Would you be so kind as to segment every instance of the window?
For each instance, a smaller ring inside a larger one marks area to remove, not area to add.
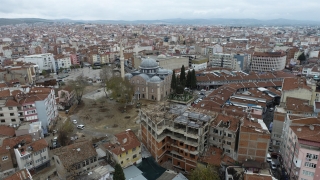
[[[308,162],[305,162],[305,166],[308,167],[312,168],[316,168],[316,164]]]
[[[16,119],[11,119],[11,122],[16,122]]]
[[[133,148],[132,151],[135,151],[136,149],[137,148]]]
[[[3,119],[1,119],[1,123],[5,123],[5,120]]]
[[[0,117],[3,117],[4,116],[1,112],[0,115]]]
[[[123,164],[123,161],[121,161],[121,164]]]
[[[126,151],[126,156],[128,153],[128,151]]]
[[[233,135],[228,133],[228,137],[233,137],[231,136]]]
[[[2,159],[2,161],[8,160],[8,156],[3,156]]]
[[[227,141],[227,145],[231,145],[231,142]]]
[[[313,177],[314,176],[314,172],[310,172],[310,171],[303,170],[303,173],[304,175]]]
[[[56,162],[59,164],[60,164],[57,158]]]
[[[2,111],[2,107],[0,107],[0,111]]]
[[[10,113],[10,116],[14,116],[14,113]]]
[[[13,107],[8,107],[9,110],[13,110]]]
[[[133,154],[133,159],[137,157],[136,153],[134,156]]]
[[[307,153],[306,158],[313,159],[317,160],[318,159],[318,155]]]

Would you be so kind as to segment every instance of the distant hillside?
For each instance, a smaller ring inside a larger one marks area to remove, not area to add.
[[[174,19],[152,20],[137,20],[133,21],[119,20],[81,20],[59,19],[51,20],[47,19],[29,18],[10,19],[0,18],[0,25],[18,24],[25,23],[32,23],[45,22],[50,23],[54,22],[69,23],[81,23],[104,24],[169,24],[192,25],[222,25],[245,26],[261,26],[265,25],[270,26],[283,26],[290,25],[294,26],[299,25],[320,25],[320,21],[304,21],[300,20],[280,19],[265,20],[251,19],[225,19],[221,18],[203,19],[184,19],[178,18]]]

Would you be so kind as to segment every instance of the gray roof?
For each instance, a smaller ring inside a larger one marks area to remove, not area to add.
[[[140,74],[137,76],[139,76],[146,80],[147,81],[150,79],[148,75],[144,74]]]
[[[150,80],[150,82],[161,82],[161,79],[157,76],[153,76]]]
[[[148,59],[144,59],[141,63],[140,66],[142,69],[145,68],[157,68],[158,67],[158,63],[156,62],[157,61],[151,58],[146,58]]]
[[[134,76],[130,73],[126,73],[125,76],[125,78],[129,79],[128,80],[132,78]]]
[[[124,169],[123,170],[124,174],[126,179],[137,180],[148,180],[142,175],[142,171],[135,166],[133,165],[128,167]]]

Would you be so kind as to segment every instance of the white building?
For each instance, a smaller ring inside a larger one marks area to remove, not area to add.
[[[286,56],[284,52],[254,52],[252,56],[251,63],[251,68],[250,66],[251,71],[262,72],[282,71],[285,67],[286,61]]]
[[[33,63],[37,65],[38,65],[39,69],[38,68],[38,73],[42,73],[43,70],[51,70],[52,72],[56,72],[56,67],[55,60],[53,56],[54,55],[50,53],[46,53],[44,54],[40,54],[25,56],[24,59],[25,62]]]
[[[57,58],[56,61],[57,61],[58,69],[65,68],[65,69],[69,69],[72,64],[71,62],[71,58],[68,56],[62,56],[64,57]]]
[[[25,144],[22,142],[15,147],[14,151],[16,158],[17,163],[20,170],[25,168],[29,170],[33,169],[34,170],[36,171],[43,168],[43,167],[47,167],[50,166],[50,158],[48,152],[48,144],[45,139],[39,139],[41,140],[34,141],[28,144]]]

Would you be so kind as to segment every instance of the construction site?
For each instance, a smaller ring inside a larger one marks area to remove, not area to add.
[[[208,148],[207,136],[209,135],[210,123],[216,118],[217,113],[205,110],[201,110],[181,105],[166,103],[164,103],[151,105],[141,108],[140,112],[141,132],[142,141],[155,159],[159,164],[167,168],[189,172],[197,166],[197,160],[202,153]]]

